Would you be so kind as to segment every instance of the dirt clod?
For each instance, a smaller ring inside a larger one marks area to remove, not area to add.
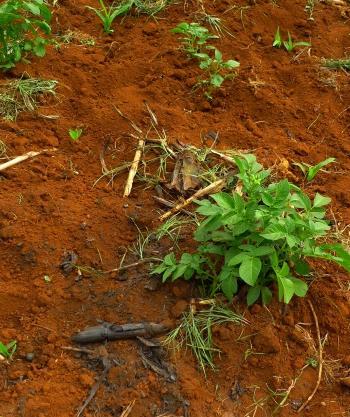
[[[260,332],[257,335],[253,337],[252,342],[254,347],[257,352],[265,353],[269,354],[270,353],[278,353],[281,349],[280,341],[279,340],[273,327],[274,326],[268,326],[258,331]]]

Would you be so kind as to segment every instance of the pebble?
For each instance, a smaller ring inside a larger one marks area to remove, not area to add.
[[[32,362],[35,356],[36,355],[32,352],[30,352],[25,355],[25,359],[29,362]]]

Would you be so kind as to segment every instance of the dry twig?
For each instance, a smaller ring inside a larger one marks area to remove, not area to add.
[[[138,169],[139,163],[140,162],[145,142],[144,138],[143,137],[139,139],[138,144],[132,164],[129,173],[123,196],[125,197],[129,196],[131,192],[134,179]]]
[[[134,406],[135,402],[135,400],[133,400],[133,401],[129,403],[127,407],[125,408],[120,416],[121,417],[128,417]]]
[[[220,180],[213,182],[215,183],[210,184],[206,187],[201,189],[196,192],[190,197],[184,201],[178,204],[170,210],[165,213],[159,217],[159,221],[163,221],[189,205],[195,200],[200,198],[206,195],[219,190],[222,189],[225,184],[225,180],[224,179],[220,179]]]
[[[323,346],[321,338],[318,320],[316,313],[312,304],[311,301],[308,301],[313,315],[316,327],[319,347],[319,367],[318,378],[314,389],[310,396],[307,399],[298,410],[299,414],[307,405],[312,399],[317,391],[319,387],[321,380],[322,376],[323,364]]]
[[[2,171],[10,167],[26,160],[34,157],[48,151],[46,148],[45,150],[39,151],[31,151],[26,153],[2,164],[0,164],[0,171]],[[54,148],[49,151],[55,151],[56,149]]]

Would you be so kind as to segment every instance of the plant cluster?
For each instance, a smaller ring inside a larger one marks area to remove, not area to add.
[[[43,57],[46,52],[46,46],[50,41],[48,37],[51,33],[50,20],[51,22],[51,13],[49,8],[43,0],[8,0],[0,4],[0,69],[7,70],[12,68],[24,57],[31,53],[39,57]]]
[[[207,45],[207,41],[211,39],[217,39],[218,36],[211,34],[208,29],[195,22],[190,23],[182,22],[175,28],[171,32],[184,35],[181,39],[183,45],[183,49],[187,54],[191,58],[197,59],[199,63],[199,68],[207,74],[205,78],[201,79],[197,85],[204,86],[206,89],[205,94],[208,99],[212,99],[212,95],[214,90],[221,87],[225,80],[234,78],[236,74],[236,70],[240,64],[238,61],[230,59],[231,60],[224,61],[221,52],[215,47],[211,45]]]
[[[194,236],[199,245],[194,253],[183,253],[178,262],[174,253],[169,253],[151,273],[162,275],[163,281],[183,278],[187,280],[194,278],[199,279],[212,295],[221,290],[230,301],[237,292],[240,284],[248,284],[247,301],[248,305],[254,304],[261,296],[263,304],[269,303],[272,297],[272,284],[277,286],[279,300],[288,304],[294,295],[304,297],[309,286],[299,277],[309,275],[310,269],[306,261],[309,256],[333,261],[350,271],[350,254],[339,244],[328,244],[326,238],[330,227],[325,217],[325,207],[330,203],[330,199],[317,193],[312,201],[299,187],[285,179],[278,182],[267,183],[271,171],[263,169],[253,154],[233,158],[239,170],[237,177],[241,186],[230,194],[222,192],[211,196],[211,200],[207,199],[199,201],[197,212],[204,217]]]
[[[273,47],[280,48],[283,46],[288,52],[292,52],[296,47],[306,46],[305,47],[311,46],[311,43],[302,41],[298,42],[294,42],[292,39],[290,32],[288,30],[288,40],[283,40],[281,36],[279,27],[278,27],[275,34],[273,45]]]
[[[100,5],[99,9],[89,6],[85,6],[91,10],[99,17],[102,22],[104,31],[109,34],[113,33],[112,25],[117,16],[123,16],[130,12],[133,7],[135,7],[139,13],[144,13],[153,16],[164,8],[168,4],[170,0],[125,0],[114,2],[109,6],[106,6],[103,0],[98,0]]]

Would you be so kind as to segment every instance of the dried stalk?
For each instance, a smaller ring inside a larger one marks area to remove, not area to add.
[[[126,185],[124,191],[124,197],[128,197],[130,195],[132,188],[134,179],[136,174],[138,170],[139,162],[140,162],[145,142],[144,138],[140,138],[138,144],[132,164],[129,173]]]
[[[217,192],[218,190],[222,189],[225,184],[225,179],[221,179],[213,183],[204,188],[199,190],[190,197],[184,201],[178,204],[170,210],[165,213],[159,217],[160,222],[165,220],[184,208],[191,204],[193,201],[213,192]]]
[[[27,152],[27,153],[17,157],[5,163],[1,164],[0,165],[0,171],[2,171],[10,167],[26,160],[34,157],[48,151],[47,149],[40,151],[33,151]],[[53,151],[57,150],[54,148],[50,150]]]
[[[318,319],[311,301],[308,301],[313,315],[316,327],[319,347],[319,367],[318,378],[314,389],[312,393],[302,405],[298,410],[299,414],[307,405],[312,399],[317,391],[319,387],[322,378],[323,362],[323,346],[321,338],[319,326]]]

